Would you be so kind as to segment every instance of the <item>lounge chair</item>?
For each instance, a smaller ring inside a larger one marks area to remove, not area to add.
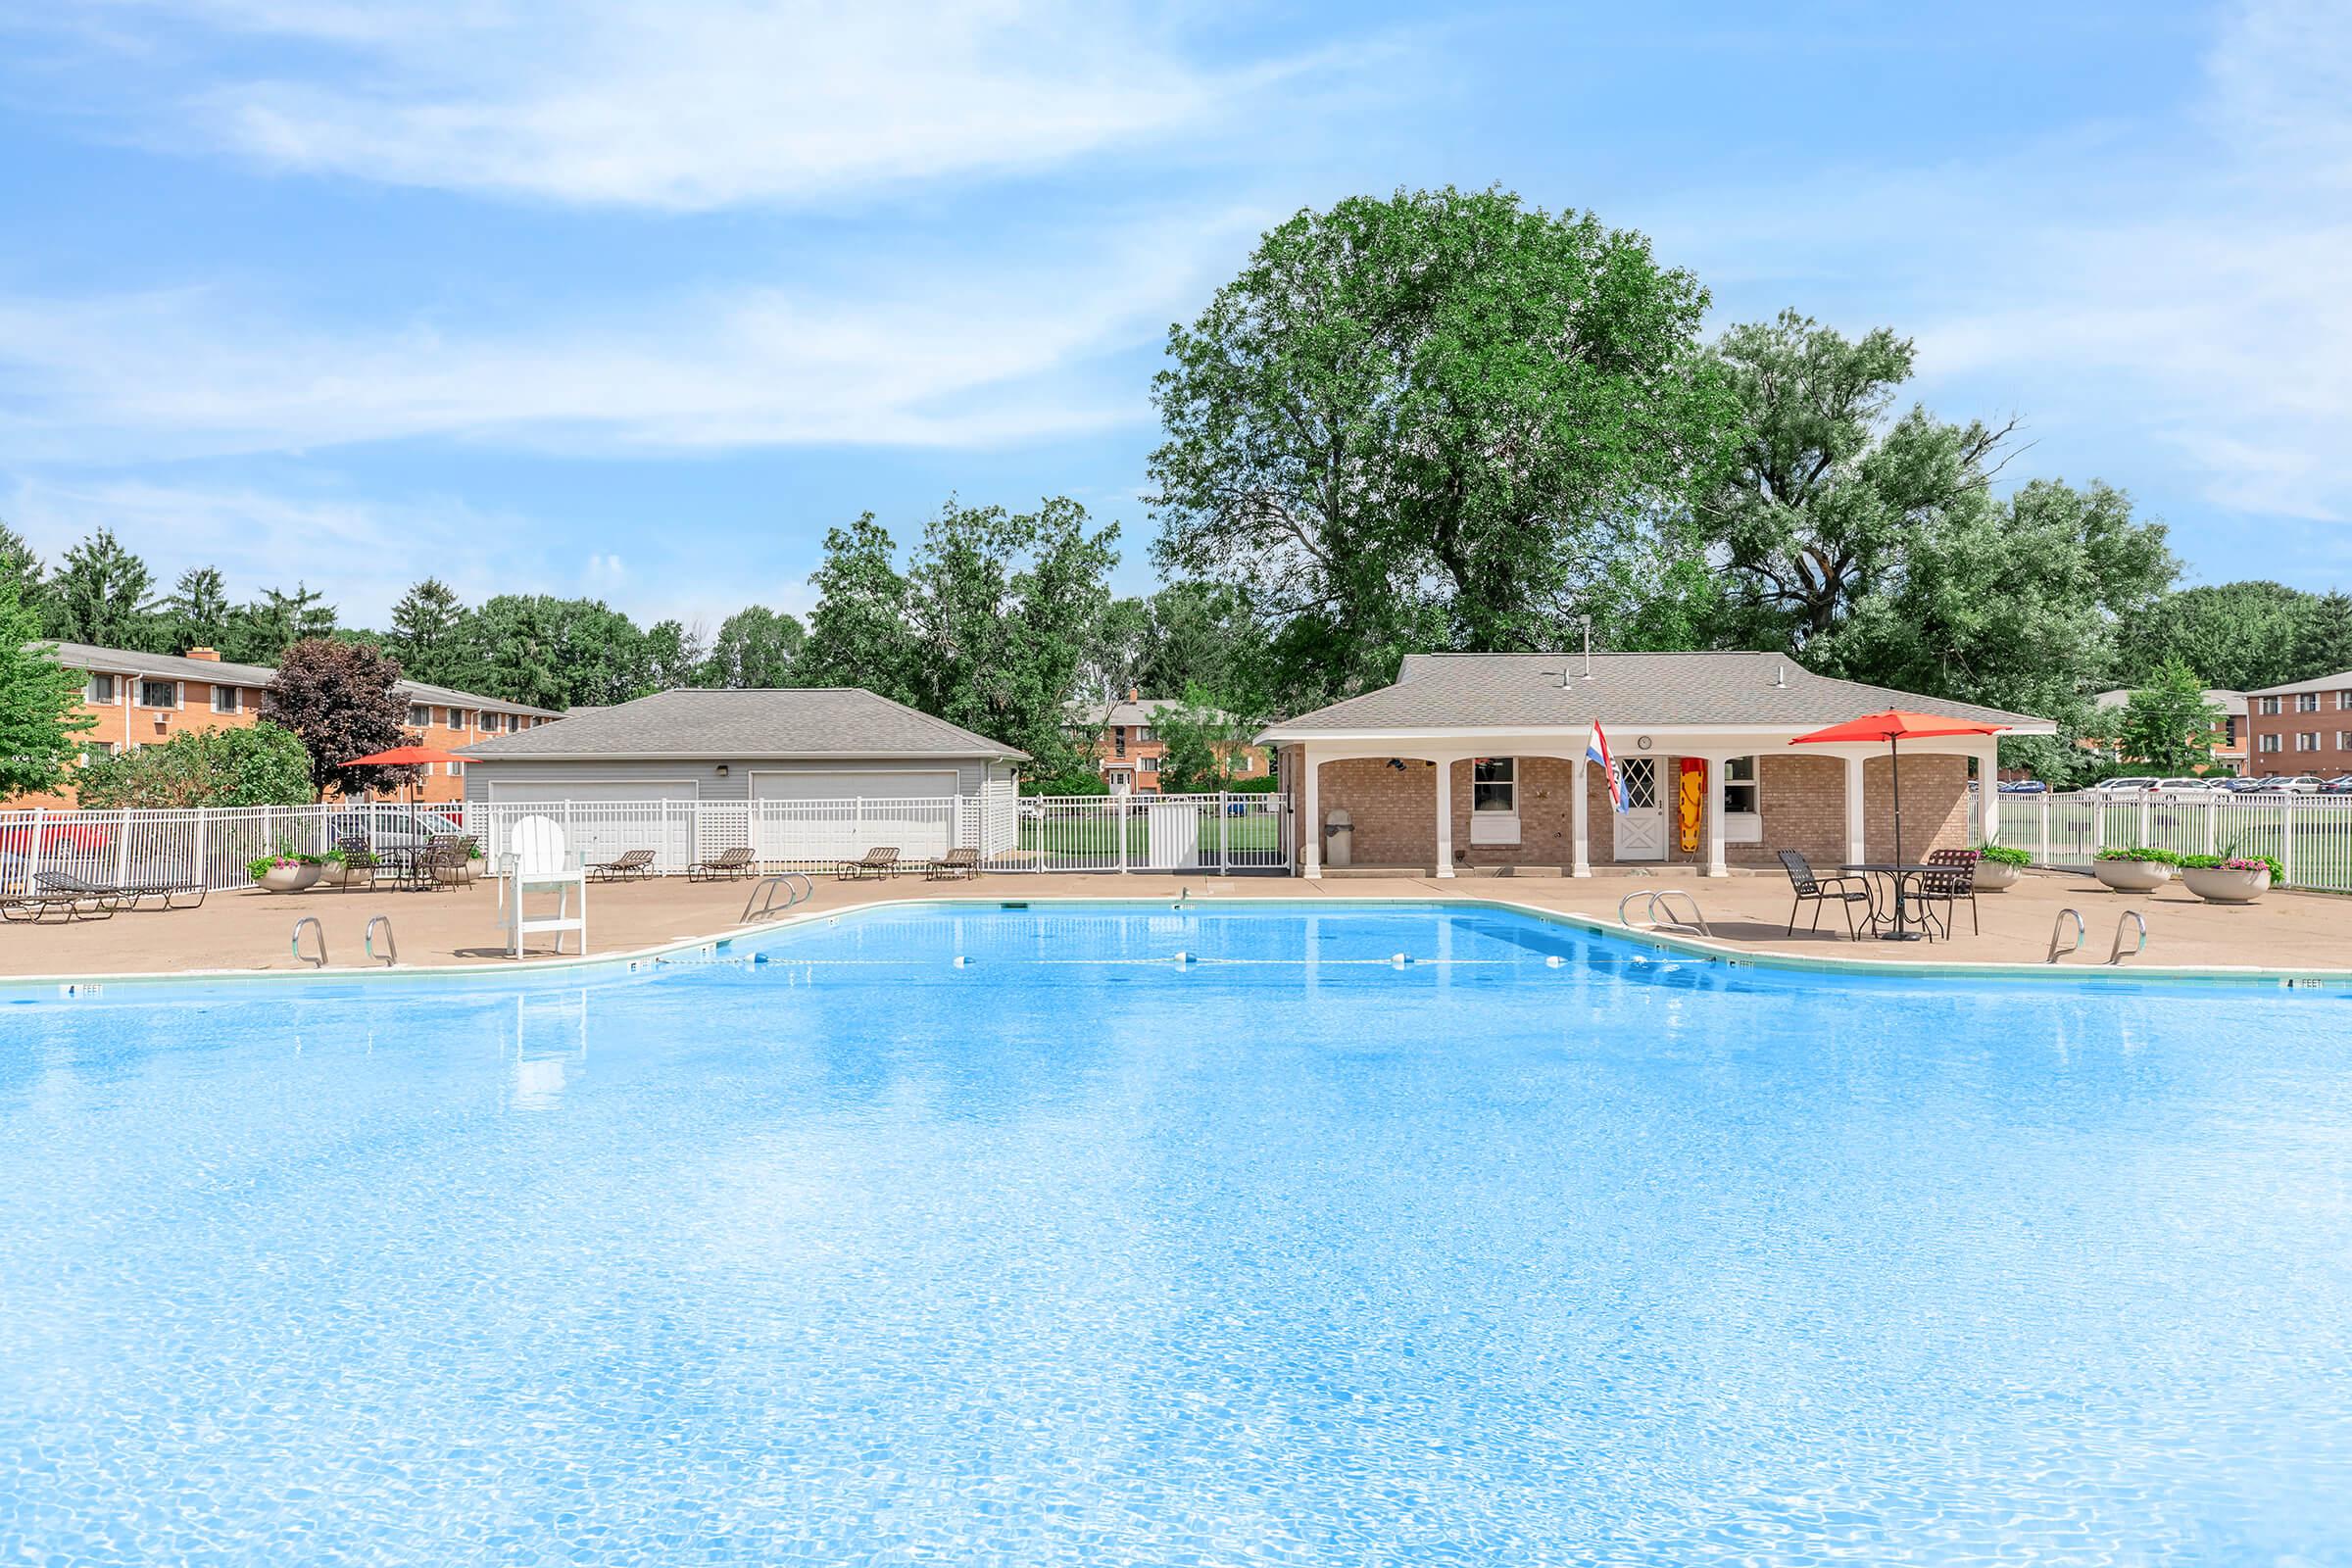
[[[896,875],[900,854],[898,847],[877,847],[870,849],[862,858],[842,860],[837,867],[837,877],[842,880],[886,879]]]
[[[38,873],[34,879],[35,893],[52,897],[72,899],[111,913],[123,908],[135,908],[139,894],[128,886],[97,881],[70,873],[51,871]]]
[[[735,846],[708,858],[688,865],[687,874],[690,881],[716,880],[729,880],[757,873],[757,865],[753,850],[747,846]]]
[[[52,914],[63,916],[60,923],[70,923],[76,919],[110,919],[118,906],[113,901],[92,902],[70,893],[33,892],[0,899],[0,919],[12,923],[42,923]]]
[[[591,880],[608,882],[631,880],[655,875],[656,851],[642,848],[630,850],[611,860],[591,863],[588,868]]]
[[[971,847],[957,847],[952,849],[944,856],[931,860],[926,869],[926,880],[943,880],[965,879],[976,876],[979,869],[979,851]]]
[[[1951,938],[1954,907],[1962,900],[1970,904],[1973,934],[1982,935],[1975,887],[1976,868],[1982,857],[1976,849],[1943,849],[1931,852],[1924,863],[1938,868],[1920,875],[1911,897],[1921,911],[1923,923],[1932,926],[1936,905],[1942,905],[1942,929],[1945,940]]]
[[[1815,910],[1810,930],[1818,931],[1822,906],[1831,902],[1838,902],[1843,909],[1849,930],[1849,940],[1859,939],[1853,913],[1853,904],[1860,903],[1869,910],[1872,897],[1867,884],[1856,878],[1841,876],[1822,878],[1815,875],[1806,858],[1799,852],[1785,850],[1777,854],[1790,880],[1794,897],[1787,934],[1793,937],[1795,917],[1806,903],[1813,903]]]

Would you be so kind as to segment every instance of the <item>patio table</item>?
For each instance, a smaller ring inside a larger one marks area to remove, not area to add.
[[[1879,931],[1879,940],[1897,941],[1923,940],[1923,934],[1907,922],[1907,887],[1913,879],[1935,871],[1950,868],[1916,863],[1871,862],[1839,865],[1840,872],[1868,876],[1873,896],[1868,923],[1875,929],[1890,923],[1881,910],[1877,894],[1880,878],[1885,878],[1891,893],[1894,911],[1890,930]]]

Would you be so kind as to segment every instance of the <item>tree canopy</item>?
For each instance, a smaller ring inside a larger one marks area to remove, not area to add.
[[[261,719],[294,733],[306,751],[314,799],[322,799],[330,787],[348,798],[406,782],[411,770],[399,767],[343,765],[351,759],[389,750],[406,743],[406,703],[394,695],[393,686],[401,677],[400,665],[373,649],[329,638],[311,638],[287,648],[264,696]]]
[[[55,785],[81,750],[77,736],[91,727],[95,721],[78,710],[84,688],[83,676],[58,663],[52,647],[35,640],[41,631],[34,612],[21,601],[18,583],[0,574],[0,797],[44,790]]]
[[[1389,680],[1401,654],[1418,648],[1525,649],[1555,644],[1577,613],[1619,610],[1645,558],[1682,548],[1673,528],[1698,476],[1711,471],[1735,412],[1696,340],[1708,296],[1690,274],[1656,264],[1642,235],[1607,228],[1589,214],[1550,215],[1501,191],[1444,188],[1304,211],[1266,233],[1242,271],[1192,324],[1173,327],[1154,392],[1166,438],[1149,462],[1161,569],[1240,590],[1270,623],[1293,706]]]
[[[274,723],[264,721],[249,726],[183,731],[164,743],[94,760],[74,778],[79,805],[95,808],[175,808],[306,804],[318,798],[310,757],[300,737]]]
[[[2166,661],[2146,686],[2132,691],[2121,710],[2113,713],[2112,738],[2117,755],[2125,760],[2168,774],[2182,774],[2211,765],[2214,737],[2225,716],[2223,710],[2207,700],[2202,679],[2186,662],[2177,658]]]

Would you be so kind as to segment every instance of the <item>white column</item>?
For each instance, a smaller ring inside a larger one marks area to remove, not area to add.
[[[1977,802],[1980,821],[1979,846],[1991,846],[1996,842],[2000,826],[1999,813],[1997,743],[1988,743],[1979,753],[1979,793]]]
[[[1723,759],[1718,757],[1703,758],[1705,765],[1706,809],[1705,814],[1708,854],[1704,875],[1711,878],[1720,878],[1729,876],[1725,843]]]
[[[1436,794],[1436,876],[1440,878],[1454,878],[1451,816],[1451,758],[1438,757],[1434,764],[1437,771]]]
[[[1319,760],[1308,746],[1301,744],[1299,756],[1299,769],[1303,776],[1301,787],[1302,818],[1298,826],[1302,847],[1302,874],[1304,878],[1319,880],[1322,875],[1321,858],[1323,839],[1323,829],[1319,801]]]
[[[1861,863],[1868,860],[1864,792],[1865,758],[1859,754],[1845,758],[1845,844],[1846,863]]]
[[[1572,761],[1572,786],[1573,858],[1570,876],[1578,878],[1590,878],[1592,874],[1589,857],[1587,760],[1580,756]]]

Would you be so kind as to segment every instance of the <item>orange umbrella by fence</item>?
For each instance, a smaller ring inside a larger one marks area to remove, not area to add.
[[[1894,835],[1894,862],[1903,863],[1898,740],[1964,735],[1995,734],[2008,726],[1952,717],[1888,709],[1793,738],[1790,744],[1821,743],[1887,742],[1890,756]],[[1980,789],[1993,788],[1993,779],[1980,780]]]

